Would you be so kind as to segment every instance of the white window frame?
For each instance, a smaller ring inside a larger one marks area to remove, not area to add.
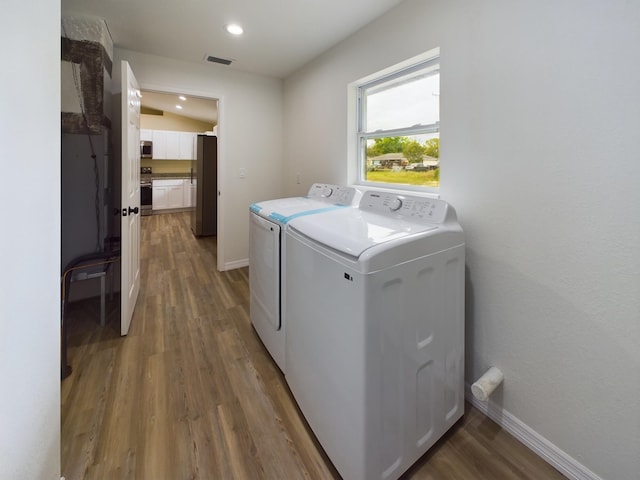
[[[428,67],[438,66],[436,72],[440,73],[440,51],[438,47],[418,56],[359,80],[350,85],[350,116],[355,126],[354,135],[350,136],[355,143],[355,161],[351,164],[356,166],[355,177],[355,184],[372,187],[435,193],[439,193],[439,188],[414,185],[374,182],[366,180],[366,147],[363,147],[368,139],[436,133],[440,133],[440,121],[435,124],[388,130],[378,130],[374,132],[368,132],[363,129],[365,115],[363,97],[365,90],[385,82],[411,74]]]

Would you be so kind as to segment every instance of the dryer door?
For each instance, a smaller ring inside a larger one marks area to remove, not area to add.
[[[250,270],[250,314],[251,320],[258,333],[262,336],[265,330],[279,330],[281,326],[280,317],[280,225],[265,219],[251,211],[249,256]]]

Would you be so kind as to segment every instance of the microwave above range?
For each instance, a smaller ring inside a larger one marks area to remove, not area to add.
[[[153,149],[152,142],[150,141],[141,141],[140,144],[140,154],[141,158],[153,158]]]

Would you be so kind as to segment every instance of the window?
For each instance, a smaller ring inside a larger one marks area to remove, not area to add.
[[[439,185],[439,79],[439,57],[432,55],[429,59],[396,69],[357,85],[357,137],[360,183],[415,189],[437,189]]]

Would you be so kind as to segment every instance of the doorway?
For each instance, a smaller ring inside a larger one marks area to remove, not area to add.
[[[210,93],[153,86],[141,85],[141,141],[146,139],[142,135],[156,135],[156,142],[151,139],[153,152],[150,158],[141,158],[141,166],[152,172],[146,178],[170,177],[174,173],[177,178],[186,176],[193,179],[196,169],[197,142],[191,150],[183,151],[180,146],[181,158],[174,159],[175,154],[168,153],[173,149],[164,142],[162,132],[166,132],[169,142],[173,141],[176,133],[180,136],[180,142],[189,141],[188,135],[202,134],[218,136],[218,151],[221,151],[219,136],[220,132],[220,116],[222,101],[221,97]],[[160,208],[182,207],[189,209],[195,205],[193,186],[191,193],[185,192],[183,204],[164,204],[162,199]],[[219,203],[216,208],[217,223],[215,231],[220,231],[221,219],[221,209]],[[218,237],[217,246],[218,259],[222,259],[222,240]],[[219,154],[216,168],[219,172],[222,156]],[[193,157],[189,157],[189,151],[193,152]],[[213,195],[218,196],[217,188]],[[156,211],[156,205],[152,205],[153,210]]]

